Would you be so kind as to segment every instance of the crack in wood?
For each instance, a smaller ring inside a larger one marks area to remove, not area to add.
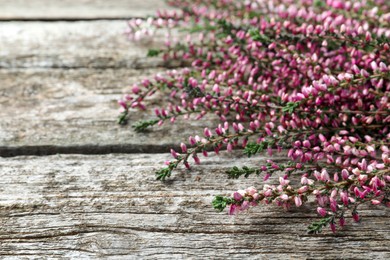
[[[26,146],[20,147],[0,146],[0,157],[6,157],[27,156],[31,155],[38,156],[45,156],[59,154],[78,154],[91,155],[114,154],[130,154],[145,153],[149,154],[164,153],[168,153],[172,147],[174,149],[179,149],[179,146],[177,144],[167,145],[134,145],[130,144],[128,145],[94,145],[72,146],[58,146],[50,145],[44,146]]]

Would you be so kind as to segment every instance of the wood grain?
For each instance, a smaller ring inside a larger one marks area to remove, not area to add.
[[[39,155],[61,153],[84,153],[135,152],[163,152],[200,129],[186,124],[177,124],[171,129],[167,126],[145,135],[136,134],[130,126],[122,127],[116,124],[118,109],[117,100],[130,91],[129,86],[146,77],[150,77],[171,67],[179,66],[180,62],[165,63],[160,59],[145,58],[148,47],[157,44],[158,40],[149,44],[129,42],[123,34],[126,24],[122,21],[84,21],[82,22],[13,22],[0,24],[0,69],[0,103],[2,107],[0,127],[0,156],[31,155]],[[130,125],[141,119],[150,119],[150,113],[144,117],[134,111],[131,117]],[[168,133],[181,133],[173,137]]]
[[[0,156],[7,156],[39,154],[40,155],[60,153],[77,153],[144,152],[168,152],[170,147],[175,147],[182,141],[186,141],[189,135],[200,133],[205,125],[212,125],[212,121],[203,121],[196,124],[185,121],[172,125],[168,123],[164,126],[155,128],[148,133],[140,134],[133,131],[131,125],[138,120],[154,118],[153,112],[140,113],[133,109],[130,115],[129,125],[119,126],[116,121],[119,114],[119,107],[116,100],[124,94],[130,92],[130,85],[163,69],[144,70],[122,69],[106,69],[102,70],[94,69],[12,69],[0,70],[0,142]],[[158,101],[161,106],[161,96],[149,101],[152,108]]]
[[[247,214],[230,217],[223,213],[216,213],[209,205],[214,195],[225,194],[250,185],[259,186],[259,179],[226,180],[224,169],[236,165],[249,164],[258,165],[266,159],[262,157],[234,159],[231,155],[225,155],[221,158],[212,156],[191,172],[180,169],[167,184],[155,181],[153,171],[158,168],[168,156],[164,155],[139,154],[135,155],[60,155],[40,157],[20,157],[0,160],[0,253],[2,257],[19,258],[28,257],[34,259],[51,257],[55,258],[154,259],[190,258],[199,259],[240,259],[244,258],[259,259],[384,259],[390,258],[388,215],[389,209],[367,207],[361,210],[364,221],[360,224],[350,224],[341,232],[334,235],[328,230],[319,235],[307,235],[306,226],[316,218],[316,213],[306,207],[294,209],[287,214],[280,208],[272,206],[254,208]]]
[[[160,59],[153,59],[145,57],[149,48],[156,48],[162,45],[165,36],[159,33],[154,39],[146,40],[139,42],[130,42],[125,34],[127,26],[126,21],[79,21],[75,22],[8,22],[0,23],[0,68],[62,68],[66,69],[73,68],[133,68],[137,69],[164,66],[165,67],[174,67],[180,65],[180,61],[173,61],[169,63],[165,63]]]
[[[89,19],[122,19],[132,17],[143,17],[155,14],[158,9],[167,8],[164,0],[144,0],[140,1],[136,0],[112,0],[108,1],[102,0],[33,0],[0,0],[0,20],[66,20]]]

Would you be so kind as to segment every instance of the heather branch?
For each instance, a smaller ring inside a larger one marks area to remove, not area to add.
[[[390,56],[390,7],[386,1],[297,1],[273,0],[265,1],[173,0],[169,3],[180,11],[159,12],[156,17],[144,21],[134,20],[129,22],[131,39],[140,40],[143,32],[147,38],[158,28],[167,28],[169,33],[165,46],[150,50],[147,56],[161,56],[165,60],[184,60],[189,68],[158,75],[152,80],[133,86],[132,93],[119,102],[123,109],[118,121],[123,124],[134,108],[146,109],[146,98],[156,93],[169,95],[168,105],[155,108],[157,118],[136,123],[135,130],[140,131],[168,120],[173,122],[178,118],[188,118],[196,113],[198,119],[213,113],[220,117],[222,123],[216,127],[214,132],[205,127],[202,138],[197,135],[189,137],[190,149],[182,142],[180,152],[170,150],[174,160],[166,163],[166,167],[157,172],[157,179],[166,180],[181,163],[190,169],[189,158],[193,158],[196,164],[200,163],[199,154],[206,156],[212,148],[217,153],[223,148],[230,152],[239,145],[244,148],[243,153],[250,157],[266,151],[271,158],[275,150],[287,149],[286,161],[279,163],[268,159],[266,163],[257,167],[243,165],[226,170],[228,178],[259,176],[263,174],[264,182],[278,173],[283,173],[276,185],[264,184],[260,192],[252,187],[234,192],[231,197],[217,196],[212,203],[219,212],[229,205],[229,214],[236,214],[256,205],[274,203],[288,210],[292,205],[299,207],[308,201],[316,201],[317,213],[323,218],[309,225],[309,233],[319,233],[326,225],[335,233],[336,225],[344,227],[346,213],[350,212],[354,221],[359,222],[361,218],[357,211],[357,206],[366,203],[389,206],[390,158],[389,140],[390,106],[390,67],[387,63]],[[173,27],[180,32],[181,41],[170,40]],[[300,185],[290,183],[289,176],[301,176]]]

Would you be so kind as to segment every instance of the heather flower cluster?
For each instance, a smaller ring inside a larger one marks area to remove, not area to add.
[[[281,0],[173,0],[167,2],[177,10],[159,12],[156,16],[145,20],[133,20],[129,22],[128,37],[136,41],[149,40],[158,30],[166,32],[167,40],[161,48],[149,50],[148,56],[161,56],[164,60],[182,60],[189,66],[159,74],[133,86],[132,92],[119,101],[122,108],[119,122],[124,123],[134,109],[148,110],[147,97],[161,93],[169,97],[161,107],[154,108],[155,118],[134,124],[135,131],[143,131],[150,127],[180,120],[197,120],[214,115],[221,121],[213,126],[207,119],[203,133],[196,133],[188,138],[188,143],[180,143],[180,150],[170,150],[173,157],[164,168],[157,172],[157,179],[165,180],[181,164],[188,168],[200,163],[202,157],[213,151],[217,154],[222,150],[240,149],[249,157],[265,151],[270,159],[264,164],[231,168],[227,172],[228,178],[259,176],[264,182],[263,187],[251,187],[236,191],[230,197],[216,196],[212,206],[221,211],[227,207],[230,215],[264,204],[275,204],[288,210],[292,206],[299,207],[306,203],[314,203],[321,220],[309,226],[309,231],[315,233],[328,225],[333,232],[345,225],[347,215],[357,222],[361,219],[357,208],[364,203],[390,207],[390,131],[390,2],[383,0],[360,0],[352,1],[330,0],[307,0],[303,1]],[[282,163],[271,160],[274,153],[287,158]],[[272,186],[268,180],[272,175],[279,176],[278,183]]]

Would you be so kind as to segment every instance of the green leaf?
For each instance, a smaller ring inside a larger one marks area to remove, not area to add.
[[[213,208],[220,212],[224,210],[228,204],[229,205],[232,204],[234,202],[232,198],[225,197],[221,196],[216,196],[212,202],[212,206],[215,207]]]
[[[244,175],[245,179],[246,178],[253,174],[259,175],[260,174],[260,170],[258,169],[250,168],[246,166],[244,166],[240,169],[236,166],[226,171],[227,175],[228,173],[228,178],[233,179],[237,179],[241,176]]]
[[[273,42],[272,41],[269,37],[265,35],[260,33],[258,29],[252,28],[248,30],[251,37],[254,41],[258,41],[266,45],[267,45]]]
[[[160,121],[159,119],[155,119],[153,120],[143,121],[139,121],[137,122],[132,126],[136,132],[144,132],[147,128],[156,124]]]
[[[321,233],[323,228],[333,221],[334,221],[334,216],[328,216],[330,217],[325,217],[318,221],[314,222],[313,223],[309,225],[308,229],[308,233],[310,234],[314,234]]]
[[[168,167],[164,168],[156,172],[157,178],[155,179],[163,181],[168,177],[170,177],[172,172],[172,168],[171,167]]]
[[[282,110],[285,114],[287,112],[291,114],[295,111],[294,110],[301,104],[299,102],[288,102],[285,107],[282,108]]]
[[[117,119],[118,124],[123,125],[125,125],[127,123],[128,115],[128,111],[126,110],[122,112],[121,112],[119,116],[118,117],[118,121]]]
[[[268,147],[273,145],[272,141],[268,141],[266,140],[259,143],[260,144],[254,143],[248,143],[245,148],[243,153],[249,157],[263,151],[263,150],[268,148]]]
[[[164,51],[160,50],[154,49],[149,49],[147,55],[147,57],[153,57],[157,56]]]
[[[313,2],[313,6],[317,8],[322,8],[326,7],[326,4],[324,0],[316,0]]]

